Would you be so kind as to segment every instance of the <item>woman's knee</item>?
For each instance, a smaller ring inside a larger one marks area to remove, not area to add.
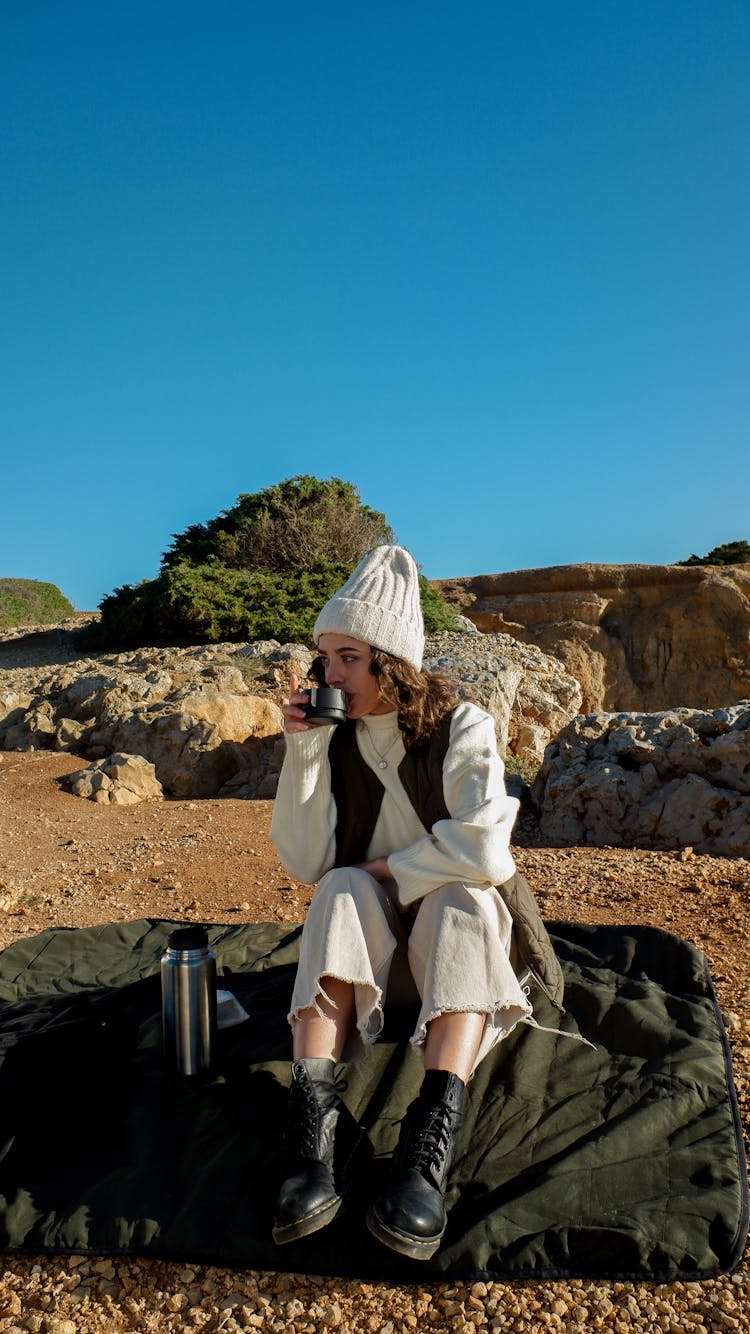
[[[380,885],[368,872],[356,867],[341,867],[330,870],[321,879],[315,892],[316,896],[323,898],[349,897],[355,901],[382,901],[382,893]]]
[[[448,909],[456,913],[466,913],[472,917],[477,910],[475,897],[470,887],[460,882],[449,882],[432,891],[420,900],[414,924],[418,935],[424,930],[441,924]]]

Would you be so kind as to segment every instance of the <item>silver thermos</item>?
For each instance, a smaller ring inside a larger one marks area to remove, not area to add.
[[[197,1075],[209,1071],[216,1032],[216,977],[215,956],[209,951],[207,931],[198,925],[173,930],[168,937],[166,951],[161,960],[163,1040],[166,1061],[182,1075]]]

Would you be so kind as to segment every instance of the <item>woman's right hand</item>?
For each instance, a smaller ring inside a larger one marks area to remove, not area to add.
[[[290,677],[290,697],[288,703],[281,708],[285,721],[285,732],[290,733],[302,732],[310,729],[311,725],[306,720],[306,715],[302,706],[308,702],[308,694],[299,690],[299,678],[293,672]]]

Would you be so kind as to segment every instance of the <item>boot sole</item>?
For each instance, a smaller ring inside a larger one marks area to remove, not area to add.
[[[272,1232],[274,1242],[278,1245],[282,1245],[311,1234],[327,1226],[337,1215],[343,1202],[342,1197],[337,1197],[332,1203],[312,1214],[288,1224],[274,1225]]]
[[[437,1237],[421,1239],[401,1233],[388,1227],[379,1217],[374,1209],[370,1209],[366,1217],[366,1225],[371,1234],[383,1244],[393,1250],[410,1258],[418,1260],[429,1260],[438,1249],[445,1231],[445,1227]]]

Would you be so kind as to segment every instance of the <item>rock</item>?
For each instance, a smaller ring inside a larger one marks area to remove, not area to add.
[[[464,633],[475,635],[479,633],[477,626],[465,615],[458,613],[453,618],[454,624],[457,630]]]
[[[533,790],[534,801],[540,811],[541,835],[551,845],[641,846],[662,849],[691,848],[695,853],[750,857],[750,701],[714,710],[678,709],[652,714],[621,713],[584,715],[567,724],[548,748]]]
[[[14,690],[5,690],[0,693],[0,733],[5,726],[12,726],[19,722],[31,704],[32,696],[24,692],[20,693]]]
[[[536,763],[540,762],[550,738],[579,711],[582,695],[577,681],[564,670],[560,662],[541,651],[501,634],[467,635],[449,632],[428,636],[425,649],[425,666],[431,670],[443,672],[453,680],[461,698],[470,699],[491,713],[494,719],[500,753]]]
[[[45,699],[38,699],[22,714],[20,709],[13,710],[7,715],[0,733],[0,742],[4,749],[11,750],[28,751],[48,748],[53,744],[55,732],[51,705]]]
[[[119,749],[127,749],[147,757],[154,764],[157,775],[165,790],[175,797],[209,797],[215,795],[229,782],[244,771],[254,770],[256,787],[266,774],[273,747],[265,743],[281,734],[284,716],[273,701],[247,695],[241,705],[235,696],[228,700],[224,709],[219,698],[210,699],[204,691],[202,701],[193,696],[174,701],[175,713],[165,709],[163,705],[146,707],[118,720],[109,734],[109,743]],[[207,718],[196,717],[191,709],[208,714]],[[218,721],[209,721],[212,714]]]
[[[156,777],[154,766],[139,754],[115,753],[111,757],[91,764],[85,769],[66,774],[60,784],[74,795],[107,804],[130,805],[146,800],[162,799],[164,793]]]
[[[75,751],[82,747],[85,738],[90,730],[83,724],[71,718],[63,717],[56,723],[54,748],[59,751]]]
[[[252,695],[222,692],[213,685],[199,692],[177,695],[175,702],[183,712],[198,720],[216,727],[220,739],[241,742],[252,736],[268,736],[279,732],[283,725],[283,718],[277,705],[271,700]]]
[[[246,743],[243,749],[242,763],[235,773],[219,789],[217,796],[245,799],[250,798],[271,800],[275,795],[285,751],[285,743],[282,735],[277,736],[262,738],[254,743]]]
[[[241,648],[237,649],[234,656],[239,659],[248,659],[265,658],[274,650],[280,647],[279,641],[273,640],[262,640],[254,641],[245,645]]]
[[[202,798],[212,796],[238,768],[236,743],[222,741],[218,727],[195,719],[191,715],[180,711],[172,712],[162,706],[155,710],[148,708],[118,719],[115,726],[108,734],[108,744],[118,749],[126,749],[145,756],[154,766],[159,780],[171,796],[182,798],[191,796]],[[100,734],[93,733],[92,742]]]
[[[432,582],[482,631],[507,633],[519,640],[539,646],[562,661],[566,671],[580,682],[585,712],[662,710],[679,706],[712,709],[750,696],[750,658],[747,650],[750,631],[750,566],[718,567],[581,564]]]
[[[156,776],[168,794],[181,797],[211,797],[238,775],[237,792],[246,796],[257,790],[273,796],[280,765],[277,746],[284,720],[272,693],[285,698],[289,666],[284,666],[284,688],[253,695],[238,664],[236,644],[177,648],[147,648],[57,664],[50,668],[23,668],[6,671],[7,688],[0,699],[0,747],[25,749],[49,746],[72,751],[90,760],[105,759],[115,751],[139,754],[156,766]],[[276,670],[301,652],[300,646],[282,646],[272,641],[265,655],[278,655],[269,670]],[[100,788],[97,800],[106,800],[106,789]],[[264,656],[259,656],[259,670],[264,671]]]
[[[8,672],[5,717],[0,714],[0,747],[54,746],[97,762],[117,752],[139,755],[151,763],[166,795],[182,798],[231,797],[273,798],[283,758],[283,718],[278,702],[287,697],[290,672],[306,677],[314,654],[305,645],[270,642],[259,645],[213,645],[190,648],[152,648],[53,665],[52,669],[23,669]],[[427,665],[439,666],[456,680],[460,693],[491,710],[502,749],[525,759],[540,760],[548,740],[579,708],[580,692],[575,681],[548,654],[503,635],[449,633],[431,637],[427,647]],[[131,800],[129,796],[110,797],[111,789],[101,781],[95,789],[88,778],[86,795],[99,802]],[[120,785],[115,790],[121,794],[130,790]],[[97,771],[106,777],[106,765]]]
[[[308,675],[315,653],[305,645],[293,643],[280,645],[273,641],[264,641],[272,645],[264,654],[250,654],[249,650],[253,647],[249,645],[235,656],[246,658],[250,656],[254,659],[255,679],[265,684],[282,690],[284,694],[288,693],[289,678],[293,671],[303,681]]]

